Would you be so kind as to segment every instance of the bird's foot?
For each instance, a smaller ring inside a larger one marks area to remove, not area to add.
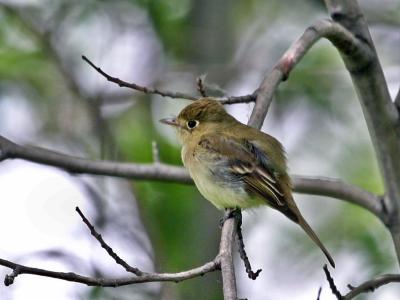
[[[241,221],[241,212],[240,208],[234,208],[236,209],[229,208],[227,209],[225,209],[225,213],[223,217],[222,219],[221,217],[219,224],[220,228],[222,228],[226,220],[231,219],[229,218],[234,218],[239,220],[240,219]]]

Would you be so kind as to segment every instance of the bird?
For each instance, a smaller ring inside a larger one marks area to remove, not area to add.
[[[335,268],[335,262],[330,254],[313,230],[303,217],[292,196],[292,184],[287,169],[286,155],[283,146],[276,138],[257,129],[241,123],[227,112],[219,101],[210,97],[205,97],[197,100],[185,107],[177,117],[161,119],[160,122],[176,128],[178,138],[182,145],[181,156],[183,163],[201,194],[215,206],[219,209],[247,209],[266,205],[280,212],[302,228],[316,245],[322,250],[331,266]]]

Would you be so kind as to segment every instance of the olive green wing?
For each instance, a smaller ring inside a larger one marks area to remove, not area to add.
[[[289,177],[286,173],[286,169],[285,160],[283,152],[276,154],[278,156],[269,155],[270,151],[274,152],[274,147],[281,147],[279,141],[271,145],[268,140],[261,140],[261,144],[259,138],[255,141],[250,139],[215,134],[203,136],[199,143],[199,152],[204,154],[204,159],[209,161],[209,166],[213,166],[211,170],[216,180],[227,181],[237,184],[242,184],[248,194],[259,197],[265,200],[267,204],[281,212],[294,222],[299,224],[309,236],[321,249],[332,266],[336,267],[332,257],[309,225],[302,216],[293,199],[291,193],[291,186]],[[278,163],[274,162],[277,158]]]
[[[200,153],[204,153],[199,157],[208,160],[213,160],[207,165],[211,166],[211,173],[216,177],[216,181],[221,180],[241,183],[250,196],[257,197],[264,199],[268,205],[283,212],[287,216],[294,221],[298,220],[295,214],[291,213],[288,204],[286,200],[284,188],[280,182],[280,175],[287,175],[285,174],[280,174],[274,163],[268,155],[254,142],[245,138],[238,138],[221,134],[209,134],[202,137],[198,145],[201,149]]]

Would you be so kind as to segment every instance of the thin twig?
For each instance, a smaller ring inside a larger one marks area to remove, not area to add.
[[[142,92],[146,94],[155,94],[159,95],[163,97],[178,98],[190,100],[197,100],[198,98],[188,94],[176,92],[165,91],[153,88],[150,88],[133,83],[126,82],[116,77],[111,76],[98,67],[90,60],[86,56],[82,55],[82,59],[87,62],[90,66],[109,81],[114,83],[120,86],[120,87],[124,87],[136,90]]]
[[[338,300],[344,300],[343,296],[341,294],[337,288],[335,284],[334,280],[331,275],[326,264],[325,264],[323,268],[324,271],[328,282],[331,290],[334,295],[335,295]]]
[[[376,289],[384,285],[395,282],[400,283],[400,274],[384,274],[386,275],[381,275],[374,278],[363,283],[356,287],[350,286],[348,287],[352,290],[342,298],[344,298],[344,300],[349,300],[354,298],[360,294],[363,293],[372,292]]]
[[[199,76],[196,81],[197,85],[197,89],[201,96],[203,97],[207,97],[207,95],[204,84],[204,76]]]
[[[322,287],[319,287],[318,291],[317,298],[316,300],[320,300],[321,293],[322,291]]]
[[[256,100],[257,94],[255,91],[253,94],[250,94],[242,96],[230,96],[219,98],[215,98],[218,100],[223,104],[229,105],[231,104],[244,103],[248,103],[253,102]]]
[[[242,225],[242,215],[240,209],[236,209],[238,210],[235,210],[234,216],[237,220],[237,225],[236,232],[238,240],[238,249],[240,257],[243,261],[245,266],[246,273],[247,273],[249,278],[253,280],[255,280],[259,275],[262,270],[260,269],[259,269],[255,272],[252,271],[251,265],[245,250],[245,246],[244,244],[241,225]]]
[[[76,207],[76,211],[80,216],[89,229],[92,236],[94,236],[96,240],[100,243],[101,247],[106,250],[109,255],[114,259],[116,263],[124,267],[127,272],[130,272],[138,276],[144,275],[143,274],[143,272],[137,268],[131,266],[125,261],[116,254],[113,250],[104,240],[101,235],[97,232],[95,228],[85,216],[79,208],[80,207]]]
[[[155,94],[159,95],[163,97],[176,98],[191,100],[196,100],[199,98],[185,93],[175,92],[142,86],[135,83],[131,83],[112,76],[108,74],[98,67],[90,60],[86,56],[82,55],[82,59],[90,65],[95,70],[109,81],[114,83],[121,87],[125,87],[148,94]],[[219,101],[224,104],[247,103],[255,100],[255,96],[253,94],[249,95],[241,96],[236,97],[234,96],[218,98]]]
[[[4,280],[4,284],[5,286],[9,286],[14,283],[15,278],[20,274],[21,270],[22,269],[18,266],[16,266],[13,270],[13,271],[10,275],[6,275]]]

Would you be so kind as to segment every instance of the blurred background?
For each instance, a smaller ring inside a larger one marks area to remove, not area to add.
[[[143,85],[196,94],[196,77],[205,75],[213,95],[243,95],[254,91],[267,71],[312,22],[327,15],[322,1],[233,0],[85,0],[2,0],[0,4],[0,134],[20,144],[37,145],[81,157],[132,162],[152,162],[151,142],[158,142],[162,162],[180,165],[180,149],[172,129],[157,123],[160,118],[176,114],[190,102],[141,94],[109,83],[80,59],[82,53],[111,75]],[[91,236],[74,209],[78,205],[116,251],[130,263],[146,271],[176,272],[200,265],[217,255],[220,232],[218,224],[222,214],[200,196],[193,185],[124,180],[98,176],[73,175],[60,170],[15,159],[0,163],[0,257],[27,265],[94,276],[126,276],[125,271],[110,258]],[[279,89],[262,129],[278,138],[286,146],[291,174],[337,177],[375,193],[383,193],[382,181],[361,109],[349,77],[335,49],[325,40],[311,50]],[[244,212],[244,236],[249,258],[254,269],[264,269],[256,281],[248,280],[240,259],[235,257],[239,297],[253,300],[278,299],[316,299],[318,290],[322,286],[321,300],[333,299],[322,270],[325,258],[300,229],[280,214],[267,208]],[[337,268],[332,273],[340,290],[345,293],[347,284],[356,285],[378,274],[399,271],[389,233],[376,218],[363,209],[339,200],[305,195],[294,195],[303,214],[335,258]],[[0,300],[45,299],[166,299],[222,299],[220,274],[216,272],[177,284],[145,284],[114,289],[93,288],[61,281],[27,275],[19,276],[11,287],[0,286]],[[400,78],[400,0],[360,0],[381,60],[391,94],[397,93]],[[399,285],[391,284],[358,299],[396,300],[400,292]],[[239,120],[246,123],[251,111],[252,103],[226,107]],[[0,278],[10,273],[10,269],[0,267]]]

